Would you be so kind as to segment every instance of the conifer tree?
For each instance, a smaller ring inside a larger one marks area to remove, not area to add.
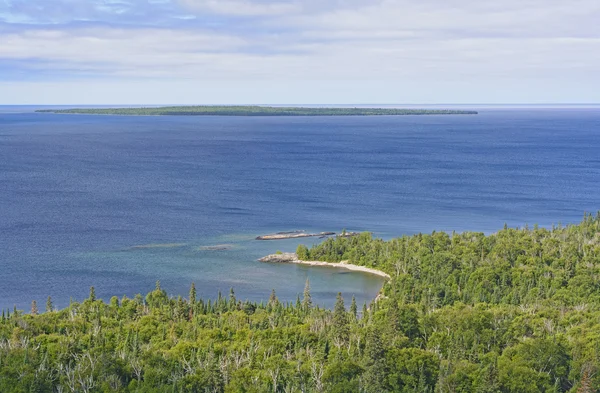
[[[31,304],[31,315],[38,315],[38,309],[36,300],[33,300]]]
[[[197,299],[197,294],[195,284],[196,283],[192,282],[189,293],[189,301],[191,305],[194,305],[196,303]]]
[[[312,299],[310,291],[310,284],[309,279],[307,279],[305,285],[303,296],[303,298],[302,305],[305,311],[308,311],[311,307],[312,309]]]
[[[354,295],[353,295],[350,308],[350,313],[354,320],[356,320],[358,311],[357,310],[357,305],[356,300]]]
[[[93,301],[97,300],[96,299],[95,289],[94,286],[91,286],[90,289],[89,296],[89,300]]]
[[[343,298],[341,293],[339,292],[336,298],[336,301],[334,306],[333,325],[333,329],[335,336],[345,341],[348,337],[349,331],[347,313],[345,307]]]
[[[229,309],[232,310],[235,308],[237,301],[235,295],[234,288],[232,287],[230,288],[229,299]]]
[[[385,348],[381,340],[381,333],[376,327],[371,327],[367,333],[365,350],[366,360],[366,369],[363,378],[364,391],[368,393],[382,393],[387,391],[385,387],[386,372],[385,363]]]
[[[52,301],[51,296],[48,296],[46,304],[46,309],[45,307],[46,312],[52,312],[54,308],[53,306],[53,302]]]
[[[175,316],[176,320],[181,321],[185,318],[186,313],[186,309],[185,304],[181,296],[178,296],[177,301],[175,307]]]
[[[268,306],[273,307],[277,306],[279,303],[279,301],[276,295],[275,289],[273,289],[269,298],[268,305]]]
[[[387,324],[391,334],[393,335],[397,333],[400,329],[399,316],[399,310],[397,301],[393,297],[390,301],[390,305],[388,309],[388,322]]]

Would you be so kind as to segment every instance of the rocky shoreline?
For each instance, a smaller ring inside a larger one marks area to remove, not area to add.
[[[271,263],[290,263],[311,266],[315,266],[339,268],[348,270],[361,272],[376,275],[388,279],[392,278],[388,274],[376,269],[351,264],[346,261],[343,261],[339,263],[332,263],[320,261],[304,261],[299,259],[295,253],[282,253],[280,254],[272,254],[259,259],[260,262]]]
[[[273,234],[265,235],[260,236],[256,237],[256,240],[279,240],[299,238],[312,237],[325,237],[335,235],[335,232],[306,233],[302,231],[294,231],[292,232],[281,232]]]
[[[303,231],[292,231],[288,232],[280,232],[273,234],[264,235],[256,237],[256,240],[281,240],[298,238],[315,237],[323,238],[336,235],[339,237],[349,237],[358,235],[358,233],[352,232],[344,232],[340,234],[336,234],[336,232],[307,233]]]

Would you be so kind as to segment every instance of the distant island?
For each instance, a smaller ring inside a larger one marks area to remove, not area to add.
[[[243,106],[172,106],[167,107],[125,108],[83,108],[61,109],[45,109],[35,111],[41,113],[71,114],[108,115],[147,116],[165,116],[169,115],[176,116],[255,116],[388,116],[411,115],[476,115],[478,111],[462,110],[430,109],[404,109],[382,108],[356,108],[296,107]]]

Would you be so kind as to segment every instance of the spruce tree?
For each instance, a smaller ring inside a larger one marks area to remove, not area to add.
[[[343,298],[341,292],[339,292],[336,298],[336,302],[334,308],[333,325],[333,329],[334,335],[338,338],[343,340],[347,340],[349,333],[348,320]]]
[[[279,301],[276,295],[275,289],[273,289],[269,298],[268,306],[273,307],[277,306],[279,303]]]
[[[33,300],[31,304],[31,315],[33,315],[35,316],[39,314],[36,300]]]
[[[229,299],[229,310],[231,310],[235,309],[237,301],[235,295],[235,293],[233,287],[230,288]]]
[[[196,303],[197,299],[197,294],[195,284],[196,283],[192,282],[189,293],[189,301],[191,305],[194,305]]]
[[[386,378],[385,353],[385,348],[381,340],[381,332],[376,328],[372,327],[367,331],[365,350],[366,364],[365,371],[363,375],[363,388],[366,393],[382,393],[387,391],[385,382]]]
[[[51,297],[52,296],[48,296],[46,304],[46,312],[52,312],[54,310],[53,303]]]
[[[312,309],[312,299],[310,291],[310,284],[309,279],[307,279],[305,285],[303,296],[303,298],[302,305],[305,311],[308,311],[311,307]]]
[[[178,296],[175,306],[175,312],[174,312],[176,320],[181,321],[185,319],[186,313],[186,307],[181,296]]]
[[[357,309],[357,305],[356,300],[354,295],[353,295],[351,304],[350,309],[350,313],[354,320],[357,320],[357,313],[358,313]]]
[[[97,300],[96,299],[95,289],[94,286],[91,286],[90,289],[89,296],[89,300],[93,301]]]

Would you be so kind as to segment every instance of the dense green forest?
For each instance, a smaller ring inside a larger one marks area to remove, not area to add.
[[[262,305],[237,300],[234,291],[213,301],[197,299],[193,285],[187,298],[169,298],[160,285],[144,297],[98,300],[92,287],[89,298],[60,311],[54,309],[49,298],[43,314],[35,302],[29,314],[18,311],[4,312],[0,324],[0,392],[374,392],[457,392],[492,393],[564,392],[593,393],[600,389],[600,215],[586,215],[580,224],[550,228],[505,228],[489,236],[477,232],[420,234],[384,241],[366,233],[352,238],[331,238],[310,249],[300,245],[297,252],[303,259],[350,262],[383,270],[391,275],[380,297],[367,308],[339,295],[333,311],[313,306],[309,284],[295,303],[283,304],[274,293]]]
[[[477,114],[477,111],[449,110],[419,109],[368,108],[361,108],[287,107],[249,106],[177,106],[172,107],[126,108],[86,108],[37,110],[36,112],[67,114],[128,115],[184,115],[197,116],[202,115],[225,116],[369,116],[392,115],[443,115],[466,114]]]

